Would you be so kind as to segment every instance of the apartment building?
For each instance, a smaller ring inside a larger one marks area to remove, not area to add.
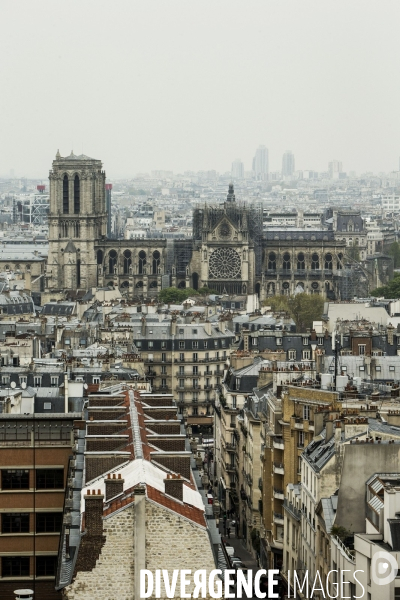
[[[280,392],[281,399],[274,398],[272,394],[268,396],[267,411],[267,426],[262,475],[263,496],[263,527],[265,531],[265,538],[263,551],[265,555],[265,562],[272,568],[281,568],[283,563],[284,535],[284,500],[288,484],[300,485],[301,481],[301,456],[306,446],[310,443],[312,439],[322,431],[326,412],[336,405],[338,396],[337,392],[327,392],[317,388],[307,387],[311,380],[304,379],[304,372],[300,371],[298,385],[285,385]],[[291,369],[288,364],[286,370]]]
[[[58,549],[63,517],[64,496],[69,460],[74,443],[74,427],[81,418],[81,413],[25,414],[12,414],[0,413],[0,463],[1,467],[0,508],[1,529],[0,542],[0,595],[3,600],[15,600],[14,589],[21,588],[34,589],[35,597],[47,600],[60,600],[61,595],[55,591]]]
[[[234,335],[227,327],[227,322],[223,320],[213,323],[190,318],[189,324],[182,318],[162,314],[158,315],[139,316],[131,324],[134,344],[140,353],[145,365],[145,375],[150,382],[154,391],[174,393],[180,406],[186,417],[191,417],[190,424],[195,425],[197,416],[209,416],[212,426],[212,405],[215,395],[215,390],[222,382],[225,364],[228,358],[230,347],[234,340]]]

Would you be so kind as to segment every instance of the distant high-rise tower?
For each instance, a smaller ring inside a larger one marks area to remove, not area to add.
[[[244,177],[244,166],[243,162],[239,159],[236,159],[232,164],[231,172],[233,180],[234,179],[243,179]]]
[[[291,151],[287,151],[283,154],[282,165],[282,176],[285,177],[289,177],[293,175],[295,168],[295,160],[294,155]]]
[[[253,161],[253,170],[257,179],[267,179],[269,171],[269,159],[268,150],[265,145],[260,145],[257,149]]]
[[[339,174],[342,173],[342,162],[337,160],[334,160],[328,163],[329,176],[331,179],[340,178]]]

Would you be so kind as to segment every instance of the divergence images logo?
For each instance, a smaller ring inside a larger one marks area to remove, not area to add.
[[[397,576],[398,566],[396,559],[389,553],[384,551],[380,551],[373,555],[371,566],[371,576],[374,583],[381,586],[390,584]]]

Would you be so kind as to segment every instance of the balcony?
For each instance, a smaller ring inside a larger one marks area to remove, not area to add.
[[[284,450],[284,443],[282,438],[274,438],[273,441],[273,448],[279,450]]]
[[[282,513],[273,512],[273,520],[275,524],[283,525],[284,523],[284,518]]]
[[[237,472],[237,468],[236,468],[235,464],[231,464],[230,462],[225,462],[225,468],[228,473],[235,473]]]
[[[285,497],[283,504],[285,510],[290,513],[292,517],[299,521],[301,520],[301,511],[297,508],[294,506],[292,502],[289,502]]]
[[[283,464],[278,462],[274,462],[273,465],[273,472],[276,474],[284,475],[284,466]]]
[[[281,500],[284,500],[284,491],[280,489],[274,488],[273,492],[274,498]]]
[[[227,451],[234,452],[235,452],[237,447],[236,444],[230,443],[226,443],[225,446]]]

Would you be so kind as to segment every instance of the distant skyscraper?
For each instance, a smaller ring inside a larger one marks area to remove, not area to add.
[[[265,145],[260,145],[257,149],[253,161],[253,170],[255,174],[256,178],[264,179],[268,179],[269,165],[269,161],[268,150]]]
[[[328,167],[329,173],[329,177],[332,179],[339,178],[339,174],[342,173],[342,162],[337,160],[332,160],[334,161],[329,162]]]
[[[285,177],[289,177],[293,175],[295,168],[295,161],[293,153],[291,151],[287,151],[283,154],[282,165],[282,176]]]
[[[236,159],[232,164],[231,172],[233,180],[234,179],[243,179],[244,177],[244,166],[243,162],[239,159]]]

